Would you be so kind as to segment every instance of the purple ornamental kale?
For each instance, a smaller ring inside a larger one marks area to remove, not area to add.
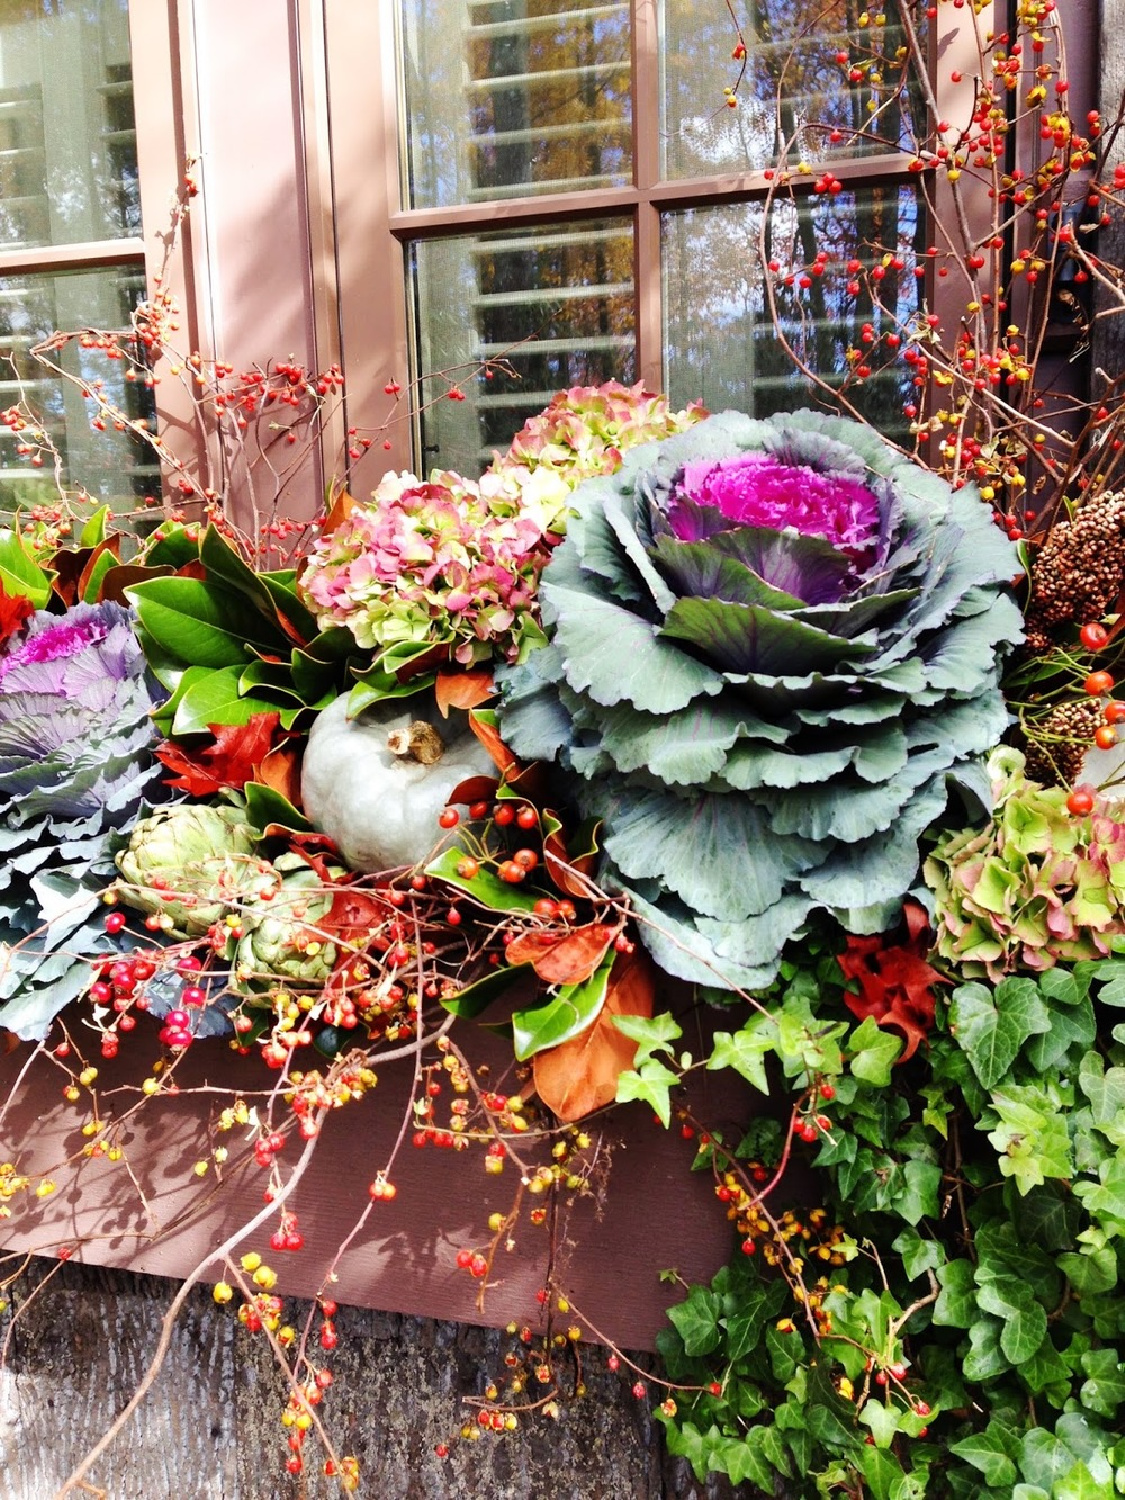
[[[845,475],[820,472],[806,465],[785,463],[766,453],[747,453],[719,461],[703,460],[687,463],[666,512],[674,535],[685,541],[693,538],[692,519],[682,502],[716,508],[732,525],[761,527],[779,531],[790,527],[803,535],[821,537],[847,553],[862,554],[879,532],[880,520],[877,498],[862,480]]]

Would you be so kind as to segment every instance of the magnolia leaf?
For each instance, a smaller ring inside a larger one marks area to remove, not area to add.
[[[447,848],[426,867],[426,875],[437,877],[459,888],[479,905],[490,910],[530,914],[540,897],[513,884],[502,881],[488,869],[481,867],[471,878],[460,875],[458,867],[465,859],[464,851],[458,848]]]
[[[17,529],[7,528],[0,529],[0,586],[7,595],[27,597],[36,609],[45,609],[50,597],[54,576],[52,572],[41,567],[35,560]]]
[[[160,646],[186,663],[215,668],[246,664],[248,645],[270,648],[281,644],[280,632],[270,627],[260,612],[240,595],[220,585],[189,577],[171,576],[151,579],[124,590],[144,628]]]
[[[264,836],[278,830],[288,832],[312,833],[312,826],[300,811],[282,793],[270,786],[252,780],[245,783],[243,790],[247,805],[247,819],[254,827],[262,830]]]
[[[632,1067],[638,1046],[613,1023],[618,1016],[652,1017],[655,997],[655,971],[643,950],[638,947],[630,954],[614,954],[606,965],[609,975],[603,1004],[592,1026],[567,1043],[536,1054],[533,1063],[535,1085],[541,1099],[564,1122],[569,1123],[613,1102],[618,1096],[618,1082]],[[651,1062],[645,1066],[661,1066]]]
[[[519,763],[500,736],[494,711],[470,711],[468,720],[470,729],[487,751],[503,777],[510,779],[520,771]]]
[[[613,959],[604,959],[595,972],[582,982],[562,986],[556,994],[540,1005],[515,1012],[512,1019],[515,1056],[524,1062],[544,1049],[553,1048],[579,1035],[593,1024],[604,1004],[610,969]]]
[[[475,1019],[498,998],[511,991],[520,976],[510,967],[502,967],[488,971],[484,976],[452,994],[440,996],[442,1006],[453,1014],[466,1019]]]
[[[176,737],[209,733],[212,726],[244,727],[252,720],[281,706],[269,701],[269,689],[261,689],[245,695],[240,690],[242,671],[237,666],[213,670],[203,669],[188,682],[186,672],[182,691],[179,695],[170,732]]]
[[[595,923],[586,926],[569,929],[560,936],[556,930],[534,930],[517,936],[505,950],[506,962],[515,965],[530,964],[540,979],[548,985],[578,985],[591,977],[600,966],[619,928],[605,924]]]

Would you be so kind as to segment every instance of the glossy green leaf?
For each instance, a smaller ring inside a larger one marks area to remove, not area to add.
[[[256,714],[276,710],[280,705],[263,695],[242,695],[239,685],[242,673],[240,667],[232,666],[215,670],[201,669],[180,695],[172,725],[172,733],[177,736],[208,733],[210,725],[245,725]]]
[[[54,573],[41,567],[35,560],[17,529],[5,528],[0,531],[0,584],[10,597],[20,596],[28,598],[36,609],[45,609],[50,596]]]
[[[220,585],[186,577],[166,576],[138,584],[125,591],[136,609],[142,626],[167,653],[187,664],[218,668],[247,663],[247,644],[268,648],[281,644],[279,635],[269,628],[261,615],[239,595]]]
[[[82,527],[79,536],[79,546],[83,548],[95,548],[106,539],[107,531],[107,525],[110,515],[110,508],[107,504],[103,504],[89,517]]]
[[[604,1005],[610,973],[615,955],[612,948],[593,975],[580,984],[562,986],[556,995],[540,1006],[515,1012],[512,1019],[516,1058],[523,1062],[538,1053],[561,1044],[584,1032],[596,1020]]]
[[[273,824],[299,832],[312,832],[312,826],[300,811],[293,806],[280,792],[259,782],[252,781],[245,783],[244,794],[246,800],[248,821],[257,829],[264,829]]]
[[[517,967],[501,967],[491,970],[482,977],[453,994],[441,996],[441,1005],[453,1014],[466,1019],[476,1019],[497,999],[510,992],[521,974],[525,971],[525,966]]]
[[[446,849],[426,867],[426,874],[441,879],[463,891],[479,905],[490,910],[515,913],[530,913],[541,896],[540,892],[525,890],[522,886],[501,881],[493,872],[482,866],[470,879],[459,874],[457,867],[466,857],[463,849],[452,847]]]

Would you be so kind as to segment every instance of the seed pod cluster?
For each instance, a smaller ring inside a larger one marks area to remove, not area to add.
[[[1114,608],[1125,584],[1125,493],[1104,493],[1088,499],[1072,518],[1058,522],[1051,530],[1033,566],[1031,603],[1027,618],[1027,641],[1033,650],[1050,649],[1055,627],[1072,622],[1079,625],[1100,619]]]
[[[1028,778],[1046,786],[1071,786],[1079,777],[1084,756],[1093,748],[1095,734],[1102,721],[1102,711],[1098,700],[1089,700],[1060,703],[1034,726],[1026,747],[1026,773]]]

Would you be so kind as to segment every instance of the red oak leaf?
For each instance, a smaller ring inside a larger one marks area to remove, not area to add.
[[[848,936],[846,950],[836,958],[846,978],[859,983],[859,994],[845,993],[845,1005],[858,1020],[873,1017],[880,1026],[892,1027],[902,1033],[907,1044],[897,1062],[904,1062],[912,1057],[932,1027],[935,1016],[934,984],[944,982],[942,976],[926,962],[928,921],[922,908],[913,902],[905,902],[904,914],[908,937],[906,944],[885,946],[885,936],[862,937]]]
[[[21,629],[34,613],[34,607],[29,599],[21,595],[8,595],[0,584],[0,645],[6,642]]]
[[[272,750],[280,716],[274,711],[253,715],[244,726],[210,725],[213,744],[198,750],[167,740],[156,752],[158,758],[177,776],[166,779],[168,785],[198,797],[209,796],[225,788],[242,789],[247,781],[258,779],[262,764]]]

